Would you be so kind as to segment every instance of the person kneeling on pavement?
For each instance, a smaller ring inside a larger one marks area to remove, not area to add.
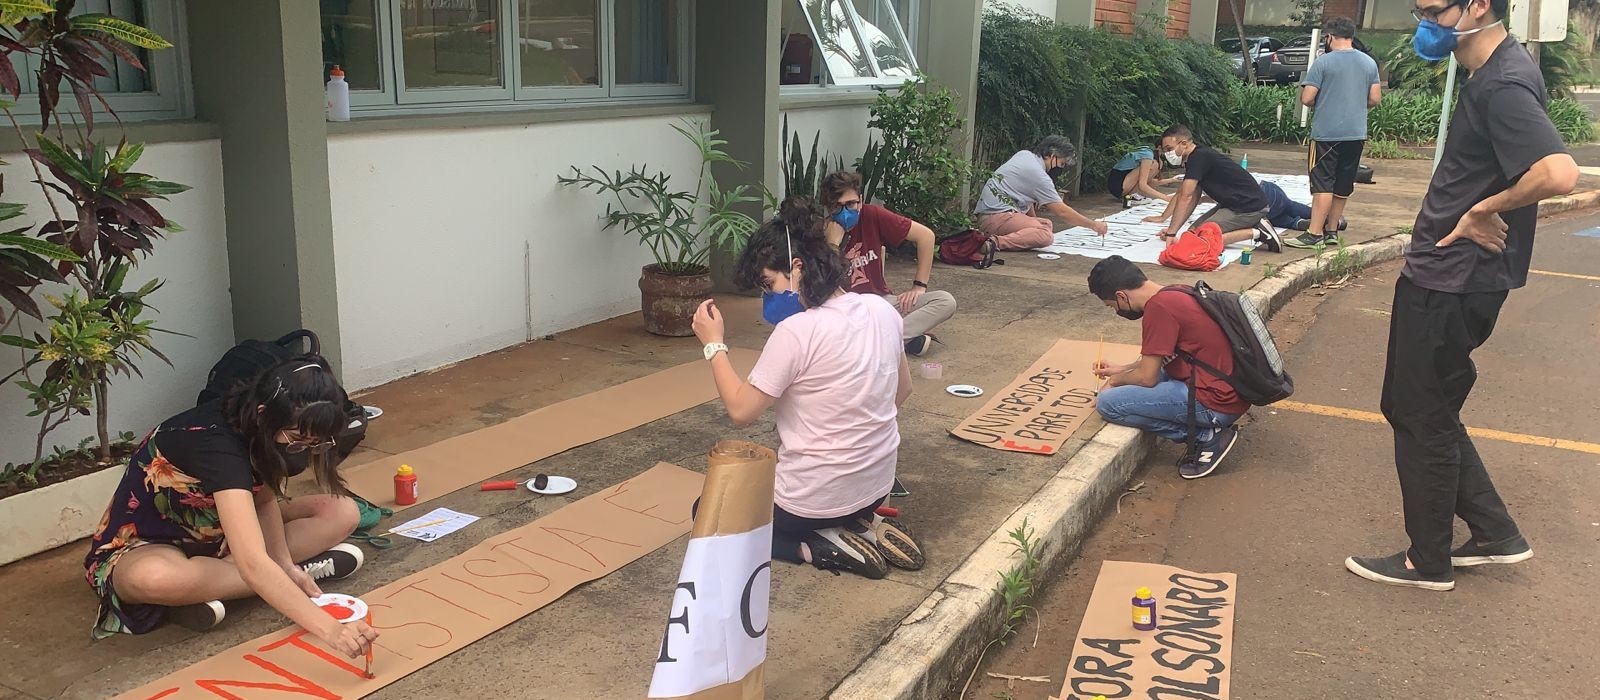
[[[891,303],[904,317],[903,341],[906,353],[916,357],[926,354],[934,340],[930,330],[954,316],[957,302],[948,291],[930,291],[929,285],[937,244],[933,231],[926,226],[876,204],[864,204],[861,195],[861,176],[854,172],[842,171],[826,175],[820,186],[821,201],[829,208],[830,217],[824,228],[826,238],[843,256],[847,267],[845,287],[850,293],[879,295]],[[909,240],[917,247],[917,268],[908,290],[893,296],[885,278],[885,248],[898,246]]]
[[[1197,371],[1185,357],[1192,357],[1227,374],[1235,369],[1231,345],[1224,331],[1189,294],[1153,283],[1132,261],[1114,255],[1095,264],[1088,278],[1089,290],[1122,317],[1142,323],[1141,358],[1123,365],[1098,362],[1092,370],[1108,384],[1098,395],[1097,409],[1107,422],[1152,432],[1177,443],[1188,442],[1189,381],[1195,385],[1195,446],[1180,464],[1180,475],[1186,479],[1205,477],[1219,467],[1237,440],[1236,423],[1250,408],[1227,381],[1204,371]]]
[[[779,216],[765,223],[750,239],[737,268],[735,280],[743,288],[763,288],[763,318],[775,326],[747,380],[739,377],[727,355],[723,318],[712,300],[702,303],[692,325],[710,363],[717,390],[734,424],[747,426],[773,406],[780,444],[775,477],[772,556],[777,560],[811,564],[822,570],[844,570],[874,579],[886,577],[890,566],[917,571],[926,561],[910,531],[898,521],[877,516],[894,482],[899,443],[897,412],[912,391],[909,367],[902,351],[902,316],[880,296],[844,292],[845,262],[822,235],[823,210],[807,197],[792,197],[782,203]]]
[[[1259,182],[1234,160],[1211,148],[1196,144],[1188,127],[1177,125],[1167,129],[1159,140],[1163,157],[1171,166],[1185,166],[1184,181],[1161,215],[1144,218],[1147,223],[1168,222],[1160,237],[1170,243],[1184,230],[1185,223],[1199,205],[1202,192],[1216,202],[1216,206],[1196,220],[1190,228],[1196,228],[1209,221],[1220,228],[1225,245],[1252,239],[1257,246],[1275,254],[1282,251],[1282,240],[1265,219],[1269,212],[1269,202]]]

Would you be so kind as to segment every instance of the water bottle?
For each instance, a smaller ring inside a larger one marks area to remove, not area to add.
[[[345,74],[341,67],[336,64],[329,73],[329,78],[326,85],[327,121],[345,122],[351,119],[349,86],[345,79]]]

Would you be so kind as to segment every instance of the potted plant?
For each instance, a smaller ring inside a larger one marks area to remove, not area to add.
[[[679,337],[692,335],[692,313],[713,289],[708,263],[714,249],[738,253],[758,224],[753,218],[735,209],[740,205],[762,201],[744,184],[724,189],[715,180],[711,167],[720,162],[742,170],[746,163],[735,159],[721,149],[726,143],[704,120],[688,120],[672,127],[698,148],[701,164],[692,190],[675,189],[667,172],[637,164],[627,172],[609,172],[591,165],[592,174],[572,165],[572,175],[559,177],[559,183],[610,194],[615,202],[607,202],[605,231],[618,228],[626,235],[635,235],[651,252],[655,262],[642,268],[639,284],[645,329],[659,335]]]

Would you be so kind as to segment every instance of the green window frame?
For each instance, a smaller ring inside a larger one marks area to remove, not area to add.
[[[117,59],[110,68],[111,77],[96,79],[102,95],[119,118],[126,122],[179,119],[193,116],[191,85],[186,57],[187,45],[185,14],[179,0],[79,0],[72,14],[98,13],[108,14],[143,25],[172,43],[173,48],[157,51],[136,50],[145,66],[144,74]],[[12,111],[21,123],[35,124],[39,122],[34,61],[12,55],[13,66],[22,78],[22,94]],[[69,119],[80,120],[80,109],[70,93],[64,89],[57,111]],[[104,106],[92,100],[91,104],[97,119],[109,117]]]

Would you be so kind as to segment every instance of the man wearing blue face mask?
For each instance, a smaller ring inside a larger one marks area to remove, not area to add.
[[[1470,353],[1488,340],[1509,291],[1527,283],[1539,200],[1572,191],[1578,179],[1577,167],[1545,112],[1546,89],[1537,63],[1503,26],[1508,0],[1417,0],[1414,50],[1425,60],[1441,60],[1452,52],[1468,73],[1451,122],[1443,154],[1416,219],[1393,301],[1382,409],[1394,431],[1396,463],[1410,548],[1386,557],[1349,557],[1345,567],[1363,578],[1392,585],[1442,591],[1454,588],[1453,567],[1522,562],[1533,553],[1495,488],[1459,417],[1477,376]],[[1471,540],[1452,550],[1452,524],[1456,516],[1467,522]]]
[[[824,232],[828,242],[839,250],[845,261],[848,275],[844,287],[851,292],[881,296],[895,306],[904,317],[905,352],[913,356],[921,356],[929,350],[933,340],[930,330],[954,316],[957,302],[948,291],[928,289],[937,244],[933,230],[877,204],[864,204],[860,193],[862,177],[854,172],[842,171],[826,175],[820,186],[820,202],[831,211]],[[894,296],[885,280],[884,259],[886,248],[898,246],[908,240],[917,248],[917,268],[908,289]]]

